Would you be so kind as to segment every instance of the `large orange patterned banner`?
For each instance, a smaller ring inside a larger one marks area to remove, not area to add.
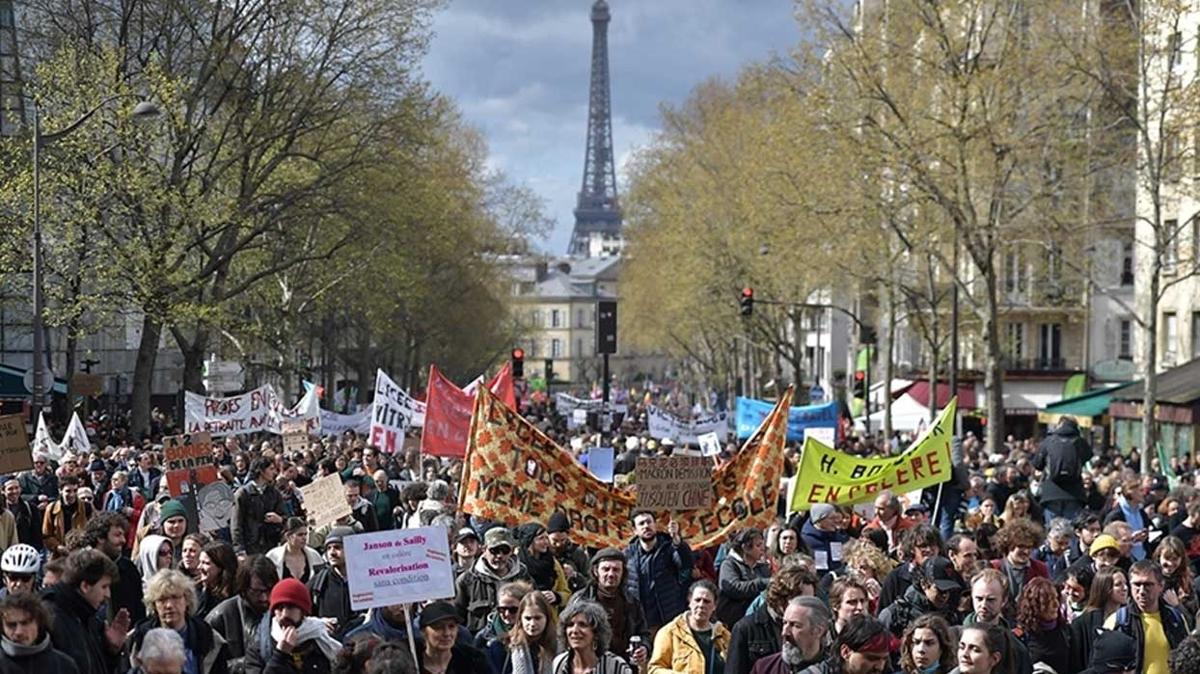
[[[461,509],[476,516],[514,526],[533,520],[544,524],[555,510],[564,512],[570,519],[576,542],[589,547],[623,546],[634,536],[629,516],[636,504],[636,494],[599,481],[573,457],[486,389],[480,386],[474,406],[460,501]],[[674,513],[682,535],[695,549],[719,544],[739,529],[750,527],[767,528],[775,517],[784,460],[788,410],[793,395],[790,387],[731,462],[713,472],[713,507],[703,510],[678,511]]]

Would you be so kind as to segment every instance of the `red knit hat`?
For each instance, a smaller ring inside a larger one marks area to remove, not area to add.
[[[310,595],[304,584],[293,578],[288,578],[277,583],[271,591],[269,604],[271,611],[279,605],[290,605],[299,608],[306,617],[311,613],[312,608]]]

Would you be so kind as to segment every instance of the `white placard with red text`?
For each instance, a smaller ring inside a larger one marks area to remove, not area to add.
[[[352,610],[357,610],[431,600],[452,598],[455,594],[453,570],[445,527],[425,527],[421,528],[383,531],[354,535],[343,540]]]

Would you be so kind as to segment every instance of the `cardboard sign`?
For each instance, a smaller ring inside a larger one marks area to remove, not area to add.
[[[102,376],[98,374],[80,373],[75,373],[70,380],[70,387],[74,395],[95,397],[101,395],[104,381]]]
[[[707,509],[711,507],[713,490],[712,479],[713,462],[705,457],[671,456],[667,457],[639,457],[637,461],[636,474],[638,506],[658,510],[684,510]]]
[[[216,482],[219,478],[216,466],[213,464],[211,436],[207,431],[178,436],[168,436],[163,438],[163,455],[168,488],[172,497],[177,497],[196,488]]]
[[[708,457],[720,455],[722,444],[721,439],[718,434],[714,433],[706,433],[698,436],[697,439],[701,455]]]
[[[454,581],[448,538],[444,527],[426,527],[422,528],[382,531],[351,536],[343,540],[347,566],[347,578],[352,609],[356,611],[380,607],[431,600],[452,598],[455,594]]]
[[[796,486],[790,506],[791,510],[807,510],[811,504],[822,503],[849,505],[872,500],[879,492],[887,490],[897,494],[910,492],[937,485],[951,479],[952,465],[950,447],[956,403],[953,398],[932,426],[901,455],[890,458],[864,458],[840,452],[810,438],[805,443],[800,465],[797,470]]]
[[[332,524],[342,518],[352,514],[351,506],[347,503],[340,475],[336,473],[328,475],[317,479],[308,485],[300,488],[300,492],[304,508],[313,527],[320,527]]]
[[[303,452],[309,448],[310,440],[308,432],[307,423],[303,420],[292,420],[281,420],[280,425],[283,442],[283,449],[286,454],[290,455],[296,452]]]
[[[13,473],[33,468],[32,450],[30,446],[23,416],[19,414],[0,416],[0,473]]]

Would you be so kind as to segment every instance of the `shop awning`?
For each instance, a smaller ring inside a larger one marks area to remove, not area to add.
[[[975,388],[973,384],[959,385],[957,395],[958,399],[957,406],[958,411],[977,407],[976,402]],[[929,380],[918,380],[904,393],[910,396],[922,406],[929,407]],[[950,399],[950,389],[948,384],[938,382],[936,393],[936,408],[940,410],[947,405]]]
[[[1047,405],[1038,414],[1039,423],[1055,424],[1063,416],[1073,416],[1081,427],[1090,427],[1096,418],[1106,416],[1114,392],[1126,384],[1122,383],[1107,387],[1090,391],[1083,394]]]
[[[26,373],[26,369],[0,364],[0,399],[9,400],[21,400],[29,398],[31,394],[24,381]],[[53,389],[53,393],[66,395],[67,391],[67,384],[65,380],[56,378]]]

